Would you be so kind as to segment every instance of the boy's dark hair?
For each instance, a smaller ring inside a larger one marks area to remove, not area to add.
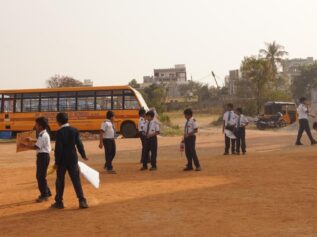
[[[188,108],[184,110],[184,115],[192,116],[193,114],[193,112],[191,108]]]
[[[239,112],[241,115],[243,113],[243,109],[239,107],[239,108],[236,109],[238,113]]]
[[[317,129],[317,122],[314,122],[313,125],[313,129]]]
[[[233,109],[233,107],[234,107],[232,103],[228,103],[227,106],[227,108]]]
[[[147,112],[146,115],[147,116],[151,116],[149,117],[154,118],[155,114],[153,110],[151,110]]]
[[[301,97],[299,100],[300,103],[302,103],[306,101],[308,99],[305,97]]]
[[[66,124],[68,121],[68,117],[67,113],[61,112],[62,113],[58,113],[56,117],[57,122],[62,125]]]
[[[114,117],[114,113],[112,111],[108,111],[106,115],[106,118],[110,120],[110,119]]]
[[[145,109],[143,108],[142,107],[139,111],[139,116],[144,116],[146,113]]]
[[[44,129],[49,129],[49,126],[48,119],[44,117],[40,117],[36,118],[35,122]]]

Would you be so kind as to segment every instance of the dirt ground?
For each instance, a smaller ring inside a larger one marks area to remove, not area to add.
[[[90,208],[85,210],[78,210],[78,204],[70,180],[67,179],[64,197],[66,210],[53,210],[49,208],[53,200],[39,204],[33,202],[38,194],[35,178],[35,152],[15,153],[15,144],[0,144],[0,236],[115,236],[168,236],[257,237],[317,237],[317,147],[308,145],[298,147],[294,146],[295,131],[262,131],[251,130],[247,131],[248,152],[246,156],[223,156],[223,138],[220,129],[207,128],[200,132],[197,142],[197,150],[203,168],[203,172],[182,172],[186,159],[179,151],[179,137],[159,137],[158,172],[139,172],[140,144],[139,139],[117,139],[118,152],[114,162],[117,175],[106,174],[103,170],[103,152],[97,148],[97,141],[86,141],[85,146],[90,159],[87,164],[101,172],[101,188],[96,190],[82,178],[84,189]],[[47,180],[53,191],[55,175],[50,175]],[[303,142],[308,143],[304,138]]]

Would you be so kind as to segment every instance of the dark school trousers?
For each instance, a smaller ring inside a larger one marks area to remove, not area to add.
[[[36,167],[36,177],[38,184],[38,188],[42,197],[47,197],[51,195],[51,192],[48,186],[46,178],[47,174],[47,170],[49,165],[50,159],[50,157],[48,153],[39,153],[37,154]]]
[[[232,139],[228,137],[225,135],[225,153],[229,153],[230,146],[231,144],[231,152],[234,153],[235,153],[235,149],[236,139]]]
[[[157,140],[157,136],[152,136],[154,137],[146,138],[145,139],[145,155],[143,158],[143,167],[147,167],[148,159],[149,156],[150,158],[150,152],[151,154],[151,166],[154,168],[158,167],[157,166],[157,149],[158,145]]]
[[[142,151],[140,163],[144,164],[143,163],[143,160],[145,156],[148,161],[149,157],[148,156],[146,157],[146,138],[144,134],[141,134],[140,137],[141,142],[142,146]]]
[[[311,143],[313,143],[315,141],[312,135],[310,130],[309,123],[308,119],[299,119],[299,127],[296,143],[300,143],[301,138],[304,131],[306,132],[309,138]]]
[[[63,197],[65,182],[65,176],[67,170],[70,177],[75,191],[78,199],[79,199],[79,201],[85,200],[81,183],[80,178],[80,173],[78,163],[74,164],[63,165],[59,165],[58,164],[56,174],[57,172],[56,187],[56,192],[55,201],[59,203],[63,202]]]
[[[240,128],[239,128],[236,133],[237,140],[236,141],[236,152],[239,153],[240,153],[240,147],[241,149],[241,150],[244,154],[246,151],[246,132],[244,127]]]
[[[187,164],[187,168],[193,168],[192,162],[193,164],[193,161],[196,168],[200,167],[200,164],[197,155],[195,146],[196,144],[196,136],[194,135],[192,136],[190,136],[184,139],[185,147],[185,152],[188,163]]]
[[[108,170],[113,170],[113,167],[112,163],[114,158],[116,154],[116,146],[115,139],[103,139],[103,143],[105,152],[105,168]]]

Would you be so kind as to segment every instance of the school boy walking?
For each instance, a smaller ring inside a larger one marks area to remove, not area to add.
[[[225,150],[224,155],[229,155],[230,144],[231,146],[231,153],[234,154],[235,154],[235,148],[236,139],[228,136],[229,135],[225,133],[227,132],[234,136],[233,133],[235,128],[236,120],[236,115],[234,112],[233,108],[233,104],[229,103],[228,105],[227,103],[227,111],[224,113],[223,118],[223,132],[225,135]]]
[[[195,147],[196,143],[196,134],[198,131],[198,126],[196,121],[193,117],[193,111],[189,108],[185,110],[184,109],[184,114],[186,121],[184,128],[184,136],[182,142],[185,146],[185,152],[187,160],[187,164],[185,168],[184,167],[184,171],[192,171],[193,169],[193,161],[196,168],[195,170],[197,171],[201,171],[201,167],[198,159]]]
[[[245,155],[246,151],[246,133],[245,129],[249,122],[247,118],[243,114],[243,112],[242,108],[237,108],[236,111],[237,116],[236,123],[236,133],[235,133],[237,138],[236,143],[236,154],[239,155],[240,155],[240,149],[241,147],[242,154]]]
[[[141,171],[147,170],[148,168],[148,161],[147,157],[149,157],[150,152],[151,154],[151,166],[150,171],[154,171],[157,170],[157,149],[158,145],[157,140],[157,136],[160,132],[159,124],[154,120],[155,112],[151,110],[146,113],[146,118],[147,120],[144,127],[145,141],[145,155],[143,159],[143,165],[141,169]]]
[[[57,122],[60,127],[56,134],[55,153],[55,163],[57,176],[56,183],[56,190],[55,203],[52,204],[52,208],[60,209],[64,208],[63,200],[63,196],[65,183],[65,176],[66,172],[68,172],[74,187],[77,197],[79,201],[79,208],[88,208],[88,205],[84,195],[80,179],[80,173],[78,164],[78,160],[77,149],[81,156],[84,160],[88,160],[81,139],[80,141],[79,132],[68,124],[68,115],[65,113],[58,113],[56,118]]]
[[[114,174],[116,173],[113,167],[112,163],[115,157],[116,153],[115,132],[115,130],[113,122],[114,114],[112,111],[108,111],[106,115],[106,120],[101,124],[99,149],[102,149],[104,146],[105,156],[105,162],[106,160],[104,167],[107,171],[110,174]]]
[[[297,138],[295,145],[303,145],[301,142],[301,138],[304,131],[306,132],[310,140],[312,146],[313,145],[317,143],[315,139],[313,137],[310,130],[308,116],[315,118],[315,116],[309,113],[308,107],[307,100],[305,97],[301,97],[303,98],[300,98],[300,103],[297,109],[299,122],[299,126]]]

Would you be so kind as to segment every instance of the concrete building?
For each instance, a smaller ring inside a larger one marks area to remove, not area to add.
[[[184,64],[179,64],[174,67],[175,68],[158,69],[154,69],[154,75],[152,76],[144,76],[143,79],[143,83],[185,83],[187,82],[187,78],[186,67]]]
[[[289,83],[291,83],[294,78],[294,77],[298,76],[300,72],[300,68],[303,66],[311,65],[315,63],[316,62],[313,57],[307,57],[306,59],[300,58],[289,59],[283,60],[282,64],[283,74],[286,75],[289,80]]]
[[[85,79],[83,82],[83,86],[88,87],[92,87],[93,85],[93,81],[89,79]]]
[[[237,91],[237,82],[241,79],[241,75],[240,70],[236,69],[237,70],[230,70],[229,72],[229,76],[226,76],[225,80],[225,84],[228,89],[229,96],[230,95],[235,95]]]

